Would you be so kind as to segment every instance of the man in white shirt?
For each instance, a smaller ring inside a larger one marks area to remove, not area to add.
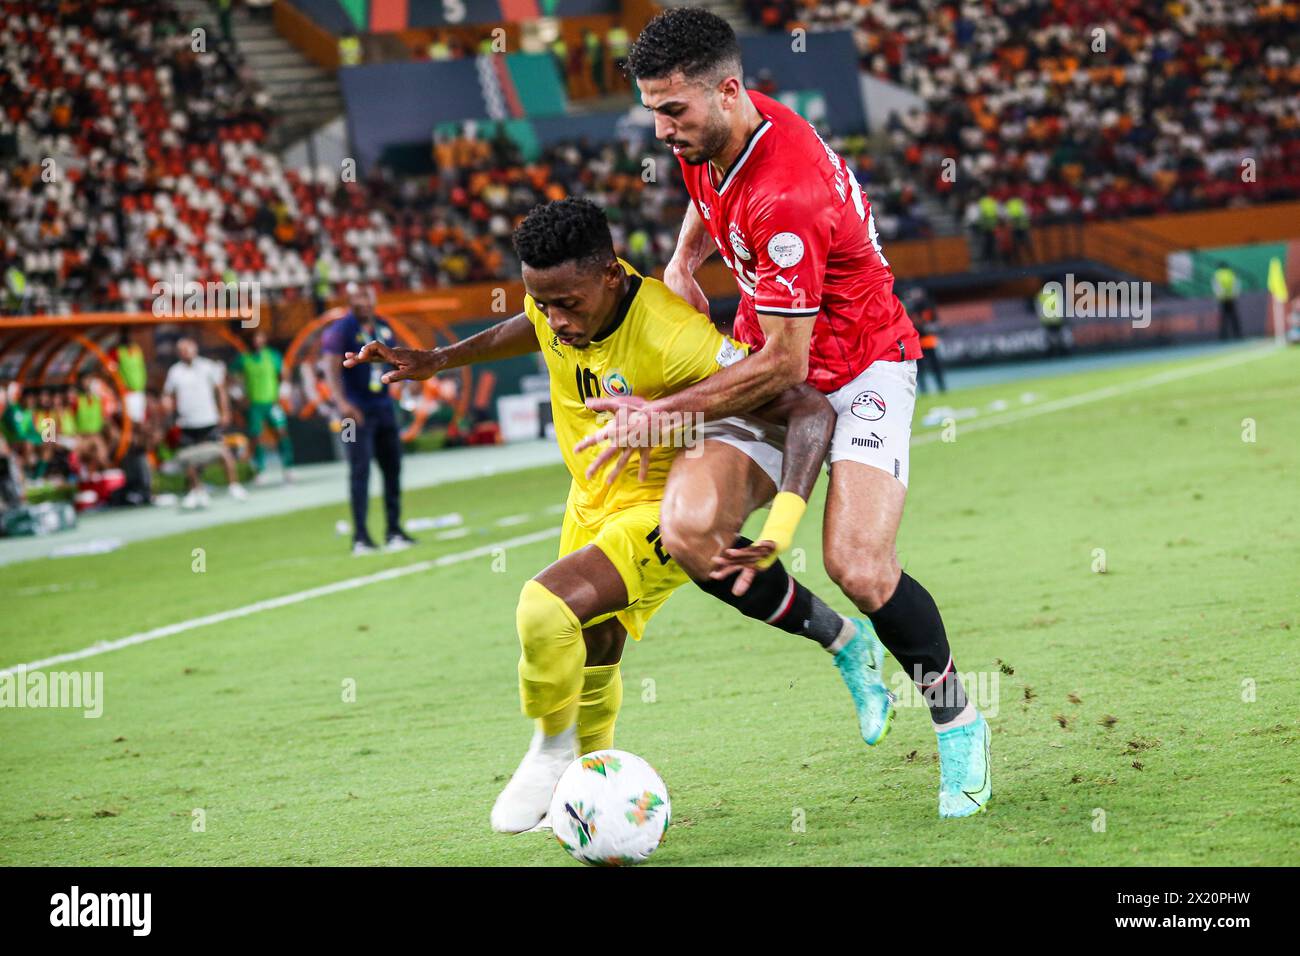
[[[248,494],[239,482],[234,458],[221,440],[221,429],[230,423],[230,407],[224,384],[225,370],[221,364],[199,356],[196,341],[184,337],[177,342],[179,361],[169,369],[163,389],[164,398],[181,431],[180,452],[177,456],[186,466],[189,489],[181,505],[187,509],[208,505],[208,495],[200,480],[200,468],[212,460],[220,459],[225,467],[230,495],[237,500],[244,500]]]

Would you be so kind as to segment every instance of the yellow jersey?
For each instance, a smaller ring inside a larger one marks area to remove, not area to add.
[[[552,331],[531,296],[525,296],[525,312],[532,322],[549,372],[552,413],[557,440],[572,478],[567,507],[579,522],[589,527],[597,526],[606,515],[637,504],[662,500],[667,475],[677,448],[658,446],[651,448],[647,481],[639,481],[635,458],[610,486],[604,483],[617,458],[589,480],[584,473],[605,446],[600,445],[575,454],[574,445],[611,418],[587,409],[585,399],[634,395],[651,401],[696,383],[746,356],[749,347],[719,332],[705,316],[655,278],[642,276],[621,257],[618,261],[633,281],[608,332],[582,349],[564,345]]]

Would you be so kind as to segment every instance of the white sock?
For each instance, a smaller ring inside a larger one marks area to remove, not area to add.
[[[843,623],[838,636],[831,644],[824,648],[831,654],[837,654],[853,637],[856,633],[857,629],[855,624],[847,618],[843,618]]]
[[[943,724],[934,724],[936,732],[946,731],[973,723],[979,715],[979,713],[972,703],[968,701],[965,707],[953,720]]]
[[[555,735],[546,735],[539,726],[536,730],[530,746],[530,751],[557,757],[573,757],[576,752],[577,738],[576,723]]]

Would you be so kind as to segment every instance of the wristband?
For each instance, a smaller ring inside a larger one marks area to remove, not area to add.
[[[782,552],[790,547],[796,529],[807,507],[807,503],[795,493],[782,491],[775,496],[771,509],[757,540],[769,540],[775,543],[776,548],[773,554],[757,563],[760,570],[771,566]]]

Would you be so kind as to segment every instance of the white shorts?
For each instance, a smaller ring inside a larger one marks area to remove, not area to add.
[[[850,460],[882,470],[908,486],[910,436],[916,390],[916,361],[877,360],[848,384],[826,396],[838,415],[829,450],[828,466],[840,460]],[[762,468],[778,489],[780,484],[786,430],[746,414],[706,423],[703,433],[704,440],[716,440],[736,447]]]
[[[138,424],[144,422],[147,406],[145,392],[125,392],[123,404],[127,414],[131,421]]]

